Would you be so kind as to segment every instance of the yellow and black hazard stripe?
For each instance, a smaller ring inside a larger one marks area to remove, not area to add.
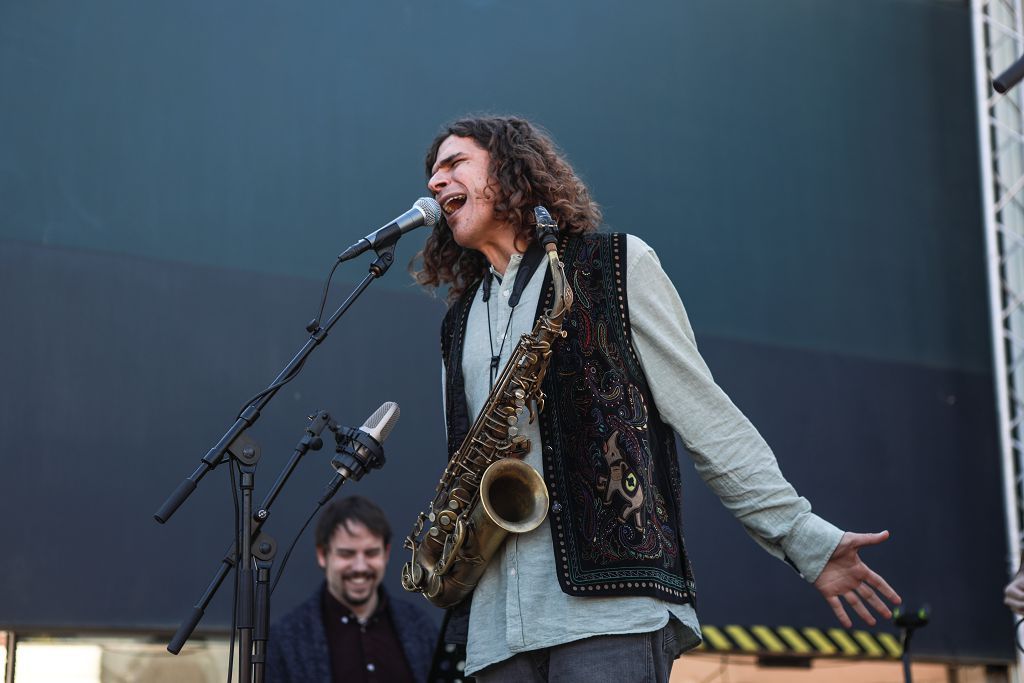
[[[899,659],[903,653],[898,637],[890,633],[832,628],[826,630],[810,627],[781,626],[777,627],[727,625],[722,627],[702,625],[704,641],[698,650],[717,653],[818,657],[847,657],[885,659]]]

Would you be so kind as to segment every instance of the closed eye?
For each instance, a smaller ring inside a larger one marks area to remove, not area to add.
[[[466,159],[464,153],[459,152],[444,158],[436,163],[432,175],[436,175],[437,172],[442,169],[450,169],[454,167],[454,165]]]

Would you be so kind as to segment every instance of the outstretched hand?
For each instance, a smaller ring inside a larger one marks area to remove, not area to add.
[[[869,534],[846,532],[819,576],[814,585],[827,601],[840,623],[847,628],[852,627],[852,622],[840,597],[869,625],[874,626],[877,620],[869,608],[886,619],[892,618],[892,611],[882,598],[895,605],[901,604],[901,598],[882,577],[874,572],[859,558],[858,551],[863,547],[882,543],[889,538],[889,531]]]
[[[1018,615],[1024,615],[1024,568],[1021,568],[1004,590],[1004,602],[1012,611]]]

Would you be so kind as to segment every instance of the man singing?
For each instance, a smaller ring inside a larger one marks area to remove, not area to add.
[[[857,557],[861,548],[883,542],[889,533],[845,533],[816,515],[782,475],[770,447],[714,381],[698,351],[684,307],[651,248],[633,235],[597,233],[602,214],[582,182],[543,130],[516,117],[480,117],[453,122],[432,143],[426,159],[428,186],[445,214],[426,242],[416,280],[427,287],[448,287],[450,308],[442,326],[446,416],[450,456],[458,448],[521,335],[530,331],[542,307],[550,279],[536,257],[533,208],[544,205],[562,229],[559,253],[576,301],[563,327],[568,335],[556,344],[543,387],[548,400],[538,419],[523,430],[533,446],[524,459],[544,476],[552,501],[545,521],[535,531],[511,536],[492,559],[471,597],[453,611],[446,635],[451,642],[468,640],[466,672],[483,681],[667,681],[674,658],[700,643],[699,623],[692,605],[695,591],[682,533],[680,480],[673,432],[678,433],[695,460],[697,471],[760,545],[793,566],[820,591],[844,626],[852,626],[843,601],[870,625],[876,623],[872,611],[890,618],[885,600],[898,605],[899,595]]]

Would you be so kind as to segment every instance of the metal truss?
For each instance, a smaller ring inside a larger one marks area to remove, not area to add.
[[[981,175],[996,392],[1003,466],[1008,545],[1007,563],[1009,572],[1016,570],[1022,544],[1021,531],[1024,526],[1024,401],[1024,84],[1000,96],[991,87],[991,81],[1024,53],[1024,17],[1020,0],[971,0]],[[1019,652],[1015,680],[1021,681],[1024,659]]]

